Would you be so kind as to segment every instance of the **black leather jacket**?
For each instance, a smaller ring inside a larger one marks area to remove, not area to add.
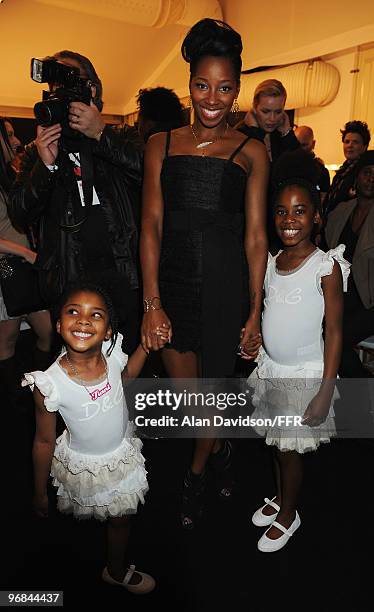
[[[41,290],[47,300],[53,302],[62,292],[66,282],[80,278],[84,273],[81,265],[79,232],[73,230],[78,214],[75,202],[79,196],[76,181],[72,180],[73,166],[60,151],[56,160],[57,170],[52,173],[39,158],[35,144],[27,145],[22,167],[10,192],[9,205],[9,216],[16,227],[25,228],[33,224],[38,225],[38,253],[36,265],[40,272]],[[133,128],[124,125],[119,132],[116,128],[106,126],[99,142],[89,139],[92,152],[95,186],[106,222],[112,251],[117,271],[126,276],[133,290],[139,287],[137,265],[140,210],[140,192],[142,177],[142,154],[143,146]]]

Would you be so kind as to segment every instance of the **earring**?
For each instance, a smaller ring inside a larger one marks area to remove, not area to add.
[[[191,110],[192,108],[192,99],[190,95],[188,98],[188,101],[186,107],[187,108]]]
[[[234,102],[231,109],[231,112],[236,114],[240,112],[240,108],[239,105],[237,98],[235,98]]]

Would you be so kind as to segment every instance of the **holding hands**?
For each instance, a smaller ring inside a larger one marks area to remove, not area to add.
[[[246,360],[252,360],[256,358],[259,350],[262,344],[262,338],[259,324],[255,321],[249,318],[244,328],[242,328],[240,338],[240,343],[238,349],[238,355],[242,358]]]
[[[141,343],[144,349],[147,353],[151,350],[158,350],[162,348],[171,341],[172,335],[172,328],[171,323],[164,310],[160,307],[158,310],[151,309],[144,313],[144,315],[141,330]]]

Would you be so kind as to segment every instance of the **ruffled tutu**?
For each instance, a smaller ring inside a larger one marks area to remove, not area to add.
[[[58,503],[58,509],[64,513],[72,514],[79,519],[94,518],[102,520],[136,513],[139,502],[144,503],[144,496],[148,489],[144,459],[140,451],[143,443],[137,438],[125,437],[119,447],[112,452],[104,455],[84,455],[69,448],[68,443],[68,433],[65,431],[57,440],[51,470],[53,484],[57,487]]]
[[[254,428],[258,434],[266,437],[266,444],[276,446],[282,451],[296,451],[300,453],[316,450],[320,444],[330,442],[330,438],[336,436],[333,406],[334,401],[340,397],[335,389],[328,416],[322,424],[316,427],[312,427],[296,423],[295,417],[303,417],[306,409],[319,390],[322,378],[323,364],[315,362],[305,363],[299,366],[284,366],[272,361],[261,347],[258,358],[258,366],[250,375],[247,382],[249,387],[253,390],[252,403],[255,409],[250,418],[256,419],[258,423]]]

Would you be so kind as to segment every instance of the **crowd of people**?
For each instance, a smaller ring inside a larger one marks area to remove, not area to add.
[[[133,593],[148,593],[156,586],[153,577],[135,570],[126,555],[130,515],[135,513],[148,488],[140,442],[132,430],[122,386],[141,373],[150,352],[158,352],[169,379],[226,379],[234,376],[238,356],[255,367],[248,379],[255,416],[288,414],[299,421],[297,427],[273,426],[259,432],[274,449],[275,495],[252,515],[253,524],[267,528],[257,544],[261,552],[280,550],[302,523],[297,508],[302,478],[302,453],[313,450],[336,434],[333,406],[336,399],[335,379],[369,377],[355,350],[358,343],[374,333],[374,263],[374,152],[367,150],[371,135],[365,122],[349,121],[341,132],[346,160],[330,183],[328,170],[314,153],[314,133],[310,126],[292,127],[285,107],[287,92],[280,81],[266,79],[255,89],[252,107],[237,126],[228,122],[240,91],[242,41],[239,33],[223,22],[205,18],[193,26],[183,41],[182,54],[190,69],[191,123],[185,121],[184,110],[174,91],[161,87],[138,92],[139,128],[107,126],[103,118],[102,84],[90,60],[66,49],[48,58],[74,69],[88,82],[91,102],[71,101],[66,123],[37,125],[35,140],[23,149],[8,119],[0,119],[0,257],[18,256],[33,264],[38,276],[41,296],[49,308],[15,317],[8,315],[4,298],[0,295],[0,374],[16,411],[21,377],[16,358],[16,343],[23,317],[29,322],[36,336],[34,370],[25,374],[24,386],[32,387],[36,406],[36,430],[33,449],[35,491],[33,508],[42,519],[48,515],[47,483],[50,473],[58,490],[58,508],[79,518],[92,517],[107,521],[108,557],[102,576],[107,583],[121,584]],[[181,482],[181,527],[192,531],[202,516],[208,476],[214,472],[219,494],[225,498],[233,496],[232,441],[212,436],[197,439],[190,466]],[[52,329],[56,328],[64,347],[57,358],[51,353]],[[56,411],[66,423],[66,430],[56,441]],[[50,92],[57,91],[59,83],[50,83]]]

